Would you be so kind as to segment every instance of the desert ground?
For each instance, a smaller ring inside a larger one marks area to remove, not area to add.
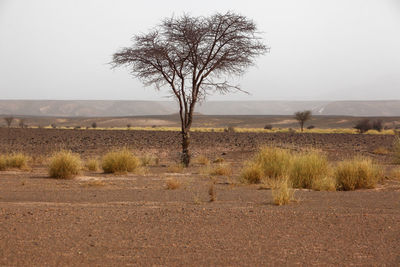
[[[202,154],[211,160],[222,158],[232,166],[232,174],[227,176],[211,176],[204,173],[203,166],[194,162],[189,168],[175,172],[169,168],[179,161],[180,137],[178,132],[164,131],[149,131],[61,129],[0,128],[0,153],[23,152],[31,157],[29,168],[22,170],[13,169],[0,172],[0,266],[79,266],[83,265],[100,266],[121,265],[218,266],[315,265],[345,265],[400,266],[400,182],[390,175],[393,165],[390,153],[376,153],[378,147],[391,151],[394,135],[269,133],[207,132],[193,132],[191,146],[193,159]],[[328,192],[301,189],[295,190],[295,201],[287,205],[277,206],[273,204],[271,190],[260,185],[245,185],[238,182],[239,173],[244,163],[263,145],[277,146],[295,151],[311,148],[322,150],[332,164],[355,155],[369,156],[384,168],[384,180],[374,189]],[[98,158],[114,148],[127,147],[139,156],[157,158],[138,173],[116,175],[86,170],[73,179],[50,179],[47,169],[47,158],[55,151],[66,149],[80,154],[83,159]],[[168,190],[166,184],[170,179],[174,179],[182,185],[174,190]],[[214,201],[210,201],[209,189],[213,185]]]

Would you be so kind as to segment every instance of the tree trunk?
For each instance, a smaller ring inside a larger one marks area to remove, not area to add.
[[[189,151],[190,137],[189,130],[187,129],[183,129],[181,133],[182,135],[182,151],[181,160],[185,167],[188,167],[190,162],[190,155]]]
[[[301,132],[303,132],[303,130],[304,122],[299,123],[301,124]]]

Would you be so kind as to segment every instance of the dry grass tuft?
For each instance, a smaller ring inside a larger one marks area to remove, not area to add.
[[[344,161],[339,163],[335,171],[335,175],[337,186],[339,190],[352,190],[364,188],[374,188],[378,182],[381,178],[381,171],[379,167],[373,163],[371,159],[367,158],[353,158],[355,159]]]
[[[400,181],[400,167],[396,167],[398,168],[394,168],[391,172],[391,177],[396,180]]]
[[[258,184],[262,182],[264,174],[261,165],[253,162],[247,162],[240,175],[240,181],[244,183],[253,184]]]
[[[104,181],[100,180],[91,180],[81,184],[82,187],[98,187],[105,186],[108,184]]]
[[[232,174],[232,169],[230,164],[224,163],[219,163],[211,168],[209,172],[210,175],[223,176],[231,176]]]
[[[182,173],[184,170],[184,165],[181,163],[177,163],[173,164],[169,166],[168,167],[167,172],[172,173]]]
[[[336,191],[336,187],[337,187],[335,178],[332,176],[326,176],[321,178],[320,178],[313,181],[312,188],[313,190],[320,191]]]
[[[400,135],[396,135],[393,145],[394,155],[394,163],[396,164],[400,164]]]
[[[28,165],[29,157],[21,153],[11,153],[13,154],[1,155],[0,156],[0,171],[12,168],[22,169],[26,169]]]
[[[375,154],[380,155],[385,155],[389,154],[389,150],[383,147],[379,147],[373,150],[374,155]]]
[[[135,156],[126,148],[120,150],[116,150],[108,153],[103,157],[102,164],[102,168],[105,173],[123,173],[132,172],[136,170],[140,165],[140,160]]]
[[[86,161],[85,167],[90,171],[98,171],[99,167],[99,164],[97,159],[90,159]]]
[[[317,151],[311,150],[311,151],[304,153],[299,154],[293,157],[292,162],[290,168],[289,178],[291,183],[294,188],[306,188],[310,189],[314,187],[312,186],[321,187],[323,182],[322,181],[330,172],[328,162],[326,156]]]
[[[213,162],[214,163],[221,163],[225,162],[224,158],[220,157],[218,157],[214,159]]]
[[[7,163],[6,156],[2,155],[0,155],[0,171],[6,170],[7,168]]]
[[[260,165],[263,171],[263,173],[266,178],[275,179],[286,176],[289,170],[292,158],[292,154],[287,150],[281,149],[279,148],[263,147],[254,158],[254,162]]]
[[[178,179],[174,178],[171,178],[166,181],[166,189],[170,190],[174,190],[180,188],[182,184],[181,183]]]
[[[209,197],[209,202],[213,202],[216,201],[216,193],[214,185],[214,183],[211,183],[209,187],[208,193]]]
[[[206,166],[210,164],[210,161],[207,157],[203,155],[201,155],[197,156],[194,160],[194,162],[200,165]]]
[[[275,185],[272,189],[273,204],[278,205],[284,205],[288,204],[293,201],[294,201],[294,190],[290,187],[289,183],[290,183],[288,179],[284,179],[280,179],[276,181]]]
[[[157,165],[158,163],[158,162],[157,158],[156,158],[149,154],[146,154],[140,157],[141,166],[148,166],[152,164],[153,164]]]
[[[67,151],[63,150],[55,154],[50,158],[50,162],[48,170],[50,177],[64,179],[72,178],[79,174],[81,167],[81,159],[79,155],[71,152],[72,151]]]

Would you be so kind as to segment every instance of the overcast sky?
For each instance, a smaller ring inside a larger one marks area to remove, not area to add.
[[[112,54],[122,47],[130,45],[130,39],[134,34],[147,31],[160,22],[162,18],[187,12],[192,15],[207,15],[217,12],[232,11],[246,16],[256,22],[267,44],[271,47],[270,53],[258,58],[256,67],[251,68],[239,81],[243,89],[249,91],[251,96],[239,93],[222,96],[213,96],[208,100],[365,100],[400,99],[400,0],[264,0],[260,1],[212,0],[193,1],[185,0],[152,1],[112,0],[0,0],[0,99],[98,99],[153,100],[166,99],[167,92],[157,92],[151,88],[144,88],[140,82],[131,77],[125,68],[111,70],[107,63],[111,61]]]

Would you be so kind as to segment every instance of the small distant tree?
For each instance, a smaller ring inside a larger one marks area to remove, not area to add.
[[[25,128],[26,127],[25,123],[25,119],[24,118],[20,118],[22,119],[19,119],[19,127],[21,128]]]
[[[10,128],[14,119],[14,117],[10,116],[9,117],[5,117],[4,119],[6,122],[8,128]]]
[[[359,120],[354,127],[354,128],[358,130],[360,134],[367,132],[367,131],[372,129],[374,127],[369,119],[361,119],[363,120]]]
[[[383,128],[383,121],[380,119],[376,119],[378,120],[374,120],[372,123],[372,129],[373,129],[377,131],[381,132]]]
[[[312,116],[312,112],[310,110],[306,110],[304,111],[299,111],[294,114],[294,118],[299,122],[301,129],[302,133],[304,128],[304,123],[309,120],[310,120]]]
[[[97,124],[98,123],[94,122],[91,124],[92,128],[97,128]]]
[[[204,99],[208,95],[215,92],[226,93],[237,90],[242,91],[239,87],[229,84],[223,76],[230,75],[242,75],[248,67],[254,64],[254,59],[258,56],[267,52],[268,48],[263,44],[258,34],[255,23],[243,16],[229,12],[224,14],[219,13],[206,17],[195,17],[187,15],[166,19],[157,27],[149,33],[136,35],[132,46],[123,49],[113,55],[113,66],[128,66],[133,75],[138,78],[146,85],[154,85],[157,89],[167,86],[179,106],[179,112],[181,123],[182,151],[181,158],[183,165],[188,166],[190,161],[189,145],[190,141],[190,129],[192,125],[194,112],[196,104]]]
[[[127,124],[127,128],[130,129],[131,128],[131,124]]]

